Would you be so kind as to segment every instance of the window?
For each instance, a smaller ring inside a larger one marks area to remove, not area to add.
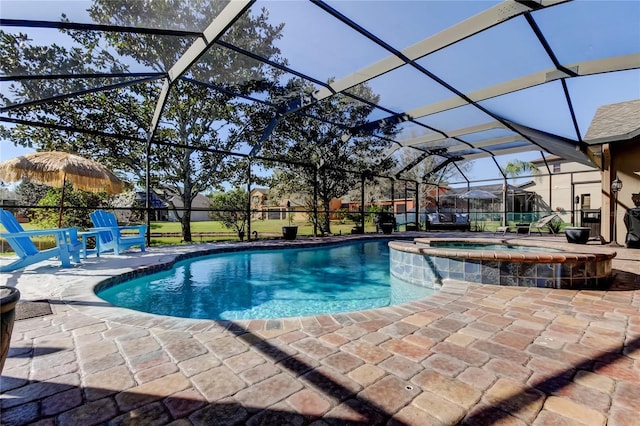
[[[590,194],[582,194],[581,197],[581,209],[590,209],[591,207],[591,199]]]
[[[552,165],[552,169],[553,173],[559,173],[561,170],[561,164],[559,163],[555,163]]]

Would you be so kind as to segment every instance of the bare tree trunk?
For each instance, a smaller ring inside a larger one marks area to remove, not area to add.
[[[193,184],[191,180],[191,169],[190,158],[193,150],[189,149],[186,149],[183,158],[183,170],[185,170],[183,185],[184,185],[184,191],[182,195],[182,200],[184,208],[183,214],[181,220],[182,238],[184,242],[192,242],[191,228],[190,227],[192,202],[193,198],[192,194]]]
[[[324,231],[328,234],[331,234],[330,223],[330,210],[329,206],[330,206],[329,200],[328,200],[323,197],[322,200],[322,209],[324,214],[323,221],[324,222],[322,227]]]
[[[185,210],[182,215],[181,220],[182,240],[185,242],[192,242],[192,238],[190,225],[191,217],[191,204],[190,201],[188,206],[185,202]]]

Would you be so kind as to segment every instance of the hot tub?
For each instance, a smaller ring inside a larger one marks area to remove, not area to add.
[[[496,285],[575,289],[601,289],[609,286],[612,272],[611,261],[616,255],[616,251],[600,246],[590,246],[578,251],[574,245],[552,241],[547,242],[528,240],[480,239],[467,238],[418,238],[412,241],[393,241],[389,243],[390,251],[390,270],[392,275],[415,284],[432,286],[441,284],[443,279],[451,279]]]

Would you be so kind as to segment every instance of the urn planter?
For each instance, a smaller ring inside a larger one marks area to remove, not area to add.
[[[565,227],[565,234],[568,242],[578,244],[586,244],[590,236],[590,227]]]
[[[0,340],[1,344],[0,351],[0,372],[1,374],[9,349],[11,336],[15,318],[15,307],[20,297],[20,293],[18,289],[11,287],[0,286]]]
[[[382,223],[380,226],[381,229],[384,234],[391,234],[393,231],[394,225],[391,223]]]
[[[286,240],[295,240],[297,236],[298,227],[296,226],[283,226],[282,229],[283,234],[283,238]]]

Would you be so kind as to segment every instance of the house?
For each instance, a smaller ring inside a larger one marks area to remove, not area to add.
[[[549,210],[544,201],[533,191],[529,191],[528,184],[520,185],[488,184],[469,187],[461,187],[449,188],[438,200],[439,212],[448,213],[474,212],[473,220],[480,220],[501,221],[504,211],[509,211],[507,221],[524,222],[531,222],[538,218],[537,212]],[[480,190],[493,194],[496,198],[478,199],[464,199],[459,197],[470,190]],[[506,200],[506,210],[504,205]]]
[[[558,214],[564,222],[576,224],[580,224],[582,213],[600,210],[602,204],[601,181],[601,172],[597,169],[578,163],[568,161],[553,155],[531,161],[542,173],[531,181],[527,189],[536,193],[549,208],[549,210]]]
[[[192,202],[191,219],[192,222],[201,221],[210,221],[209,211],[211,210],[211,203],[208,197],[198,193]],[[182,200],[178,195],[168,197],[167,202],[169,206],[174,205],[179,210],[184,207]],[[175,212],[169,207],[168,214],[168,221],[178,221]]]
[[[128,191],[115,196],[113,203],[116,208],[114,212],[119,223],[126,224],[143,222],[145,219],[146,191]],[[150,220],[155,221],[166,221],[168,216],[167,203],[156,194],[152,190],[150,198]]]
[[[307,220],[309,216],[307,211],[308,207],[304,201],[304,197],[300,194],[292,194],[288,197],[283,197],[279,199],[270,198],[270,190],[266,188],[255,188],[251,190],[251,220],[287,220],[291,214],[291,219],[296,221]]]

